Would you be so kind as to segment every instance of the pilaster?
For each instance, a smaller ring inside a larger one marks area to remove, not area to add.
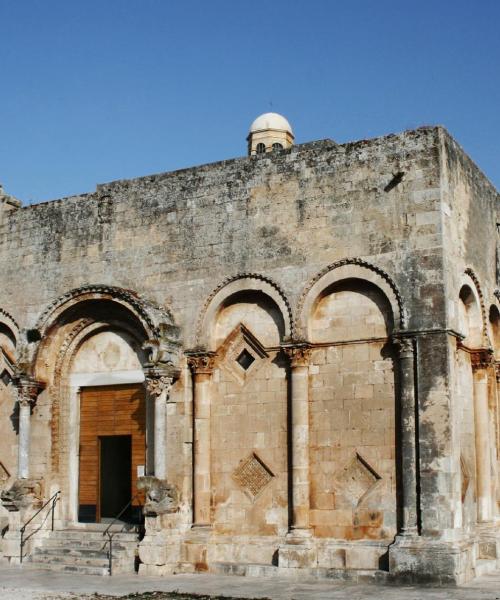
[[[211,464],[210,459],[211,453],[210,424],[211,412],[211,382],[215,356],[214,352],[192,352],[186,353],[189,366],[191,370],[193,379],[193,406],[194,418],[193,451],[194,476],[193,487],[193,502],[194,506],[193,515],[193,526],[200,527],[211,525]]]

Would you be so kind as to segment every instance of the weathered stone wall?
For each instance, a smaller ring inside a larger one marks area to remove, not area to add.
[[[387,337],[392,325],[392,313],[376,290],[356,280],[349,280],[342,285],[332,289],[318,301],[313,317],[311,342],[326,344],[314,350],[310,369],[311,389],[311,523],[317,536],[341,539],[373,539],[393,537],[396,531],[396,430],[395,425],[396,405],[393,364],[391,353],[387,348]]]
[[[470,348],[486,348],[493,344],[495,352],[497,343],[489,320],[490,306],[498,307],[498,299],[493,295],[499,284],[497,264],[498,258],[498,193],[456,142],[442,131],[441,138],[442,189],[443,204],[442,211],[444,243],[446,247],[444,277],[447,301],[447,323],[449,327],[464,336],[463,344]],[[474,412],[474,377],[470,357],[463,355],[465,351],[451,347],[451,351],[456,356],[450,360],[450,369],[446,381],[450,388],[452,422],[455,429],[462,432],[460,439],[452,433],[449,438],[457,477],[453,484],[453,494],[462,493],[467,489],[463,514],[463,523],[466,527],[477,520],[476,475],[476,449],[474,443],[475,435],[483,436],[482,432],[475,433]],[[492,366],[489,371],[491,445],[493,476],[492,496],[497,495],[499,470],[498,461],[498,402],[496,390],[495,370]]]
[[[110,284],[139,292],[154,301],[168,306],[181,326],[186,347],[196,344],[195,324],[201,307],[215,286],[229,276],[248,271],[266,274],[278,282],[293,305],[310,278],[325,266],[347,256],[369,258],[392,275],[405,295],[411,326],[430,326],[443,317],[440,289],[440,223],[430,222],[439,207],[439,165],[436,147],[439,129],[422,129],[413,132],[340,146],[328,141],[305,144],[277,154],[234,160],[161,175],[100,185],[95,193],[22,208],[3,216],[0,234],[0,262],[7,285],[1,289],[0,305],[11,311],[22,327],[33,327],[40,312],[65,292],[88,282]],[[400,184],[393,175],[404,172]]]
[[[246,294],[238,296],[218,313],[214,334],[218,347],[216,369],[213,376],[213,399],[211,413],[211,437],[212,505],[214,529],[218,533],[234,535],[285,535],[288,527],[287,426],[287,396],[286,365],[276,350],[282,338],[282,319],[275,309],[258,296]],[[246,369],[237,362],[243,351],[251,363],[243,363]],[[241,325],[254,337],[246,341]]]
[[[75,391],[69,383],[73,348],[92,319],[105,322],[107,330],[121,331],[132,313],[108,299],[107,312],[91,300],[81,307],[71,306],[50,325],[57,299],[81,286],[101,284],[141,295],[141,302],[167,313],[180,328],[181,350],[213,350],[215,367],[202,371],[200,405],[210,415],[195,416],[195,370],[190,372],[181,351],[180,376],[167,399],[167,478],[180,492],[180,513],[162,517],[156,525],[178,533],[192,524],[193,456],[209,462],[209,470],[197,475],[213,489],[208,509],[218,550],[196,537],[161,563],[152,550],[148,565],[183,562],[208,566],[210,553],[224,561],[236,548],[229,537],[284,537],[290,523],[290,427],[290,365],[279,347],[288,342],[308,342],[314,346],[307,372],[310,491],[310,523],[316,536],[327,540],[314,559],[311,548],[304,550],[310,562],[329,568],[327,557],[342,554],[344,562],[364,569],[368,550],[329,548],[327,538],[374,544],[368,566],[374,570],[398,528],[401,485],[395,470],[407,456],[400,446],[398,361],[389,337],[401,331],[416,338],[417,455],[418,523],[425,539],[456,540],[475,524],[475,432],[471,367],[458,347],[459,295],[466,269],[483,316],[495,299],[496,193],[448,135],[441,128],[424,128],[400,134],[340,146],[328,140],[296,146],[289,150],[98,186],[93,193],[0,212],[0,265],[6,284],[0,287],[0,306],[17,320],[22,350],[33,348],[39,328],[43,335],[36,370],[51,383],[39,397],[32,418],[32,472],[54,490],[75,475],[69,452],[76,433],[67,426]],[[219,306],[216,301],[224,283],[244,276],[272,289],[272,299],[256,286],[237,290]],[[358,267],[358,274],[315,295],[316,285],[330,268]],[[15,432],[3,426],[0,441],[0,459],[15,468]],[[491,439],[499,436],[497,390],[490,376]],[[0,410],[9,415],[14,403],[0,381]],[[137,346],[147,338],[146,326],[137,320],[133,334]],[[240,354],[246,347],[254,359],[248,368]],[[152,542],[159,548],[166,545],[160,530]],[[207,447],[192,451],[201,438]],[[464,496],[464,477],[470,480]]]

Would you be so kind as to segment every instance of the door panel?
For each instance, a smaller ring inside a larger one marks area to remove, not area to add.
[[[131,385],[106,386],[82,388],[80,395],[80,458],[79,487],[79,520],[83,522],[95,522],[99,520],[99,506],[100,502],[99,485],[99,438],[109,436],[131,436],[131,458],[129,466],[130,498],[136,494],[137,467],[145,463],[146,449],[146,417],[144,388],[140,383]],[[140,496],[133,503],[137,513],[144,499]]]

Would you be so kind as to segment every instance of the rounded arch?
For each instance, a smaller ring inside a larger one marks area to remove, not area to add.
[[[210,294],[200,314],[197,327],[197,338],[200,347],[212,350],[214,349],[214,341],[212,333],[212,328],[215,322],[218,311],[234,297],[246,292],[257,292],[268,298],[278,308],[283,320],[283,330],[282,335],[283,339],[291,338],[293,331],[293,321],[290,306],[286,297],[278,285],[268,278],[257,274],[241,274],[225,280]]]
[[[458,317],[458,332],[464,336],[466,345],[477,346],[490,346],[488,334],[488,322],[484,300],[484,296],[478,279],[474,272],[471,268],[467,268],[462,275],[458,297],[459,304]]]
[[[500,358],[500,311],[499,307],[495,304],[491,304],[490,307],[488,316],[489,318],[489,322],[490,338],[496,361]]]
[[[12,340],[13,344],[16,345],[19,339],[19,327],[17,323],[13,317],[4,309],[0,308],[0,326],[5,332]]]
[[[103,328],[122,330],[132,334],[137,341],[142,343],[149,339],[161,339],[161,326],[166,323],[173,325],[171,314],[164,309],[154,305],[129,290],[111,286],[89,285],[69,291],[51,303],[39,317],[35,331],[35,338],[39,340],[33,352],[32,370],[36,377],[47,383],[53,382],[57,375],[57,365],[63,364],[68,353],[74,352],[74,340],[83,332],[92,330],[96,325]]]
[[[102,333],[113,332],[119,335],[126,335],[132,343],[133,349],[138,356],[144,355],[144,359],[140,362],[146,362],[145,356],[142,347],[144,341],[144,337],[136,327],[123,321],[112,319],[105,321],[89,318],[83,318],[76,321],[72,327],[65,332],[65,334],[57,348],[53,362],[51,382],[56,387],[61,384],[65,375],[70,376],[73,371],[73,364],[81,349],[86,342]]]
[[[311,315],[317,302],[328,289],[344,280],[354,280],[367,282],[379,290],[386,299],[390,306],[394,326],[402,329],[406,328],[406,316],[401,295],[392,279],[381,269],[361,259],[344,259],[328,266],[318,273],[307,285],[299,301],[297,316],[297,332],[303,339],[309,339],[310,335],[308,329]]]
[[[42,337],[57,320],[59,316],[73,306],[88,300],[109,300],[122,305],[138,318],[150,337],[154,337],[159,331],[160,322],[167,322],[173,325],[173,318],[169,311],[163,307],[156,306],[152,303],[144,299],[133,291],[113,286],[101,285],[86,285],[69,291],[56,299],[44,310],[37,321],[36,328]]]
[[[3,354],[7,361],[11,366],[15,364],[16,360],[16,356],[19,338],[19,328],[13,317],[6,311],[0,308],[0,354]],[[1,358],[0,356],[0,361],[3,362]]]

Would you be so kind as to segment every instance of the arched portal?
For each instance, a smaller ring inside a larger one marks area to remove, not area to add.
[[[41,339],[36,352],[33,367],[34,377],[47,383],[40,404],[48,403],[51,410],[50,462],[52,469],[51,478],[61,489],[62,504],[66,522],[93,522],[113,518],[136,495],[136,476],[146,473],[151,462],[152,449],[150,444],[151,410],[146,404],[143,369],[149,360],[143,349],[144,342],[157,339],[158,331],[148,309],[129,293],[121,293],[112,287],[104,291],[70,293],[54,304],[52,312],[47,312],[40,321],[39,330]],[[132,503],[132,508],[126,517],[133,519],[140,515],[140,495]]]

